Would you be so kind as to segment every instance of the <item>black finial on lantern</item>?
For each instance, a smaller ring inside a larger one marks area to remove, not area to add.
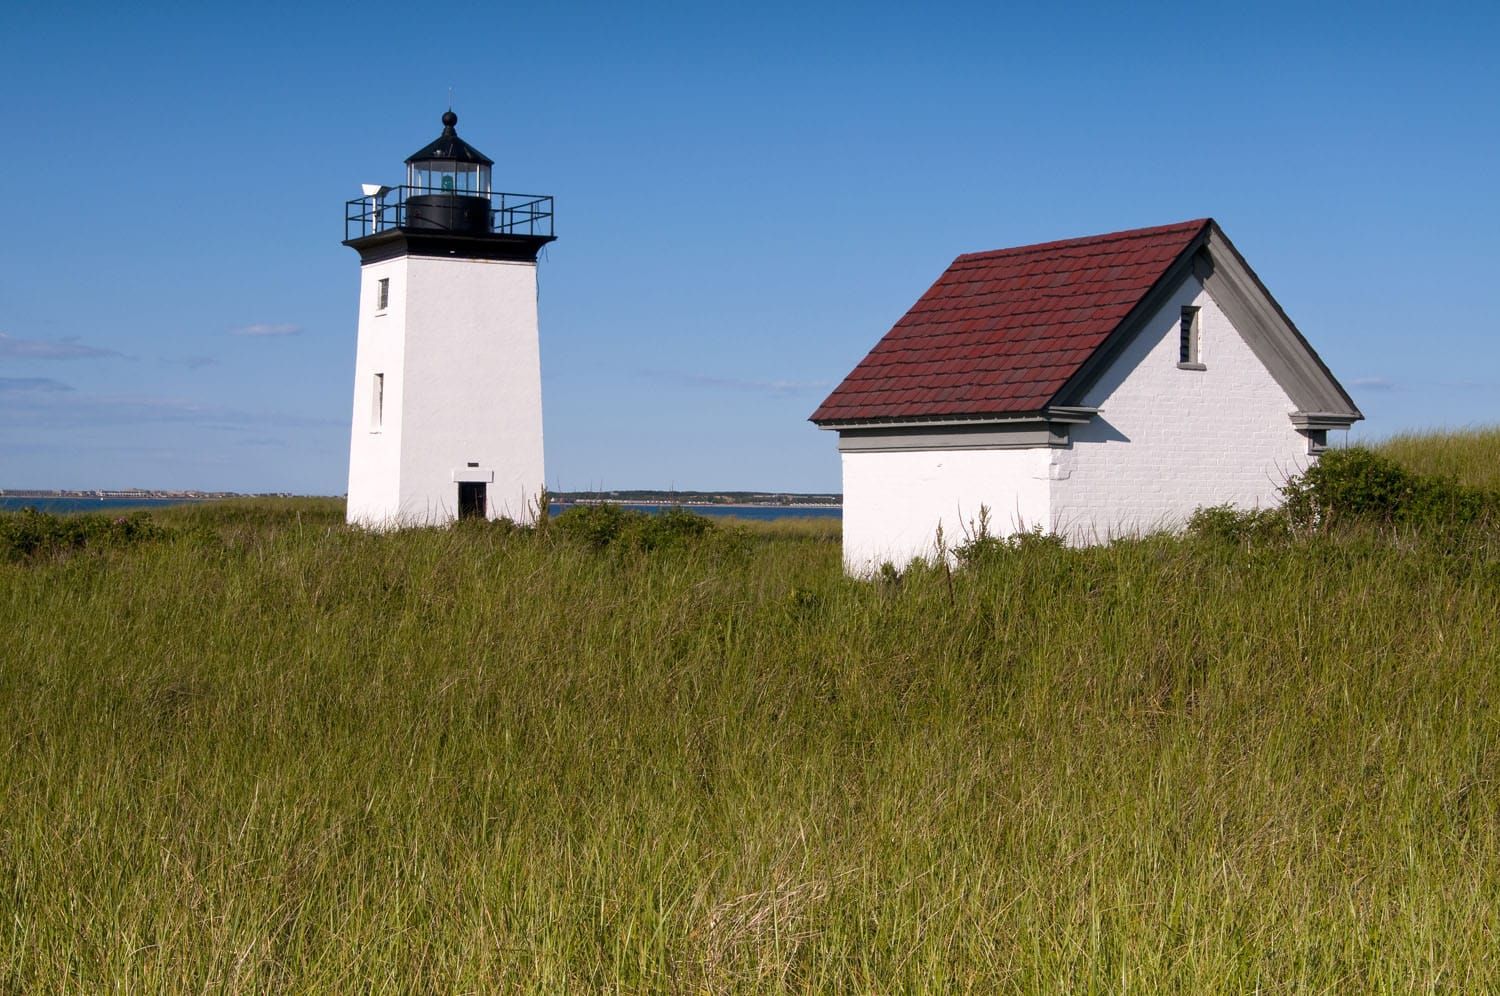
[[[469,234],[488,234],[492,229],[490,194],[491,160],[457,135],[455,128],[458,118],[451,108],[442,114],[443,132],[438,138],[408,159],[408,190],[405,227],[415,229],[436,229]]]

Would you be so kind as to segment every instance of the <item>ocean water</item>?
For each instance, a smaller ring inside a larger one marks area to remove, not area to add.
[[[802,517],[841,519],[842,509],[837,506],[801,506],[797,507],[746,505],[683,505],[686,511],[709,517],[730,517],[760,520],[771,520]],[[620,508],[651,513],[660,513],[676,506],[668,504],[621,503]],[[578,503],[552,502],[551,511],[554,516],[569,508],[578,507]]]
[[[77,498],[27,498],[4,496],[0,498],[0,511],[13,511],[29,507],[51,513],[84,512],[111,512],[203,502],[213,499],[139,498],[111,498],[99,499]],[[694,513],[712,517],[731,517],[760,520],[771,520],[802,517],[841,518],[841,508],[828,506],[787,507],[781,506],[729,506],[695,505],[683,507]],[[624,508],[658,514],[674,506],[663,504],[623,504]],[[552,515],[559,514],[576,504],[555,502],[551,506]]]
[[[39,511],[52,513],[87,512],[110,512],[171,506],[205,501],[210,499],[146,498],[113,498],[97,499],[70,497],[22,497],[0,496],[0,511],[15,511],[32,507]]]

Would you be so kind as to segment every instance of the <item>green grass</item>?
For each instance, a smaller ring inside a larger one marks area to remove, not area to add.
[[[1393,436],[1374,444],[1373,449],[1419,473],[1452,478],[1471,486],[1500,490],[1500,425],[1438,432],[1411,432]]]
[[[153,513],[167,536],[0,564],[0,992],[1434,992],[1500,990],[1500,536],[1355,529],[1255,545],[1159,537],[1082,551],[1033,543],[953,574],[930,568],[872,584],[844,579],[830,524],[735,526],[662,549],[595,548],[561,534],[474,527],[374,535],[343,529],[337,502],[203,506]]]

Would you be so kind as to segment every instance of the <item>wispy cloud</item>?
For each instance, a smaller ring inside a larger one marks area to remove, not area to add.
[[[231,335],[246,337],[281,337],[299,335],[303,330],[302,326],[290,323],[254,323],[229,329]]]
[[[1352,388],[1367,391],[1381,392],[1429,390],[1436,388],[1445,391],[1460,391],[1471,392],[1475,391],[1492,392],[1500,388],[1496,382],[1476,379],[1394,381],[1384,377],[1372,376],[1353,378],[1346,383]]]
[[[162,364],[167,366],[184,367],[191,370],[195,370],[218,363],[218,359],[212,356],[204,355],[190,355],[179,357],[160,357],[159,359]]]
[[[789,396],[827,389],[831,385],[826,380],[802,381],[786,379],[754,379],[660,370],[642,370],[640,375],[649,379],[671,382],[682,386],[765,394],[776,396]]]
[[[1499,386],[1495,382],[1478,380],[1463,379],[1461,380],[1438,382],[1437,386],[1446,389],[1465,391],[1495,391]]]
[[[10,428],[58,429],[162,423],[192,424],[200,428],[233,433],[260,432],[275,428],[320,428],[344,425],[343,420],[323,418],[270,411],[249,411],[175,398],[119,396],[101,396],[75,392],[67,385],[39,378],[0,378],[0,424]],[[5,383],[17,383],[23,385],[6,390]],[[71,392],[64,399],[59,392]]]
[[[114,357],[124,356],[119,351],[90,346],[78,341],[77,337],[67,337],[55,340],[31,339],[20,338],[0,332],[0,356],[22,359],[63,360]]]
[[[73,391],[72,386],[50,378],[0,378],[0,392],[38,392],[51,393]]]

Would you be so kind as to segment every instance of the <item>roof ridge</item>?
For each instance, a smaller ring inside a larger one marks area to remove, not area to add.
[[[1176,232],[1202,228],[1214,221],[1210,216],[1171,224],[1112,232],[1020,246],[960,254],[955,258],[954,263],[1000,258],[1031,253],[1153,237]]]
[[[1201,219],[958,256],[831,393],[811,416],[818,424],[918,416],[951,417],[989,412],[1019,413],[1040,411],[1105,344],[1131,312],[1212,228],[1213,220]]]

